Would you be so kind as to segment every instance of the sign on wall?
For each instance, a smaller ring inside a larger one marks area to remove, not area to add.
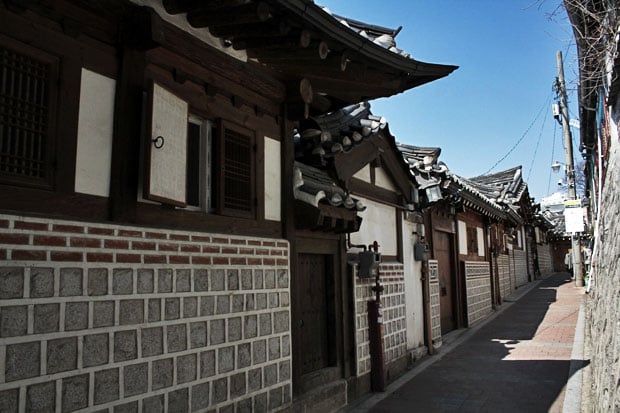
[[[581,206],[581,200],[567,200],[564,202],[565,232],[570,233],[583,232],[584,230],[583,208]]]

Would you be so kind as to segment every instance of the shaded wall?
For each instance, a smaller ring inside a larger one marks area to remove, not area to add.
[[[0,405],[3,411],[70,411],[80,409],[128,408],[134,411],[178,411],[227,408],[272,409],[288,404],[291,399],[290,308],[288,244],[285,240],[235,237],[224,235],[0,215],[0,355],[3,367],[0,372]]]

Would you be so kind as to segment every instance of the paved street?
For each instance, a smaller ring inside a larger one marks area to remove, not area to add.
[[[395,390],[389,387],[387,395],[377,395],[358,407],[356,411],[385,412],[556,412],[561,412],[568,379],[571,354],[580,304],[583,298],[583,288],[575,287],[568,274],[558,273],[538,283],[515,302],[505,304],[506,308],[497,316],[455,345],[453,349],[447,348],[434,357],[440,358],[417,375],[414,368],[409,374],[414,377]]]

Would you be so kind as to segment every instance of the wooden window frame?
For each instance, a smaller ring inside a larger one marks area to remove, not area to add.
[[[13,174],[0,172],[0,183],[25,187],[44,189],[50,190],[54,188],[55,176],[55,150],[57,146],[57,138],[56,127],[58,107],[58,87],[60,76],[60,59],[42,50],[23,43],[0,34],[0,47],[47,66],[49,71],[49,77],[47,78],[46,91],[47,110],[46,117],[46,127],[44,132],[42,132],[44,139],[42,145],[46,153],[42,158],[44,176],[40,177],[29,177],[22,174]]]
[[[466,229],[467,251],[467,255],[474,255],[478,256],[479,251],[478,248],[478,235],[476,226],[466,225]]]
[[[216,202],[218,214],[227,216],[251,219],[256,219],[257,204],[256,191],[256,180],[257,176],[256,163],[257,147],[256,136],[256,132],[248,129],[224,119],[220,119],[218,123],[217,136],[217,142],[214,142],[216,155],[215,164],[219,166],[216,169]],[[250,180],[248,183],[250,189],[247,202],[247,208],[234,208],[227,205],[227,198],[226,194],[228,186],[226,182],[228,176],[225,172],[228,170],[226,158],[226,131],[231,131],[236,134],[248,139],[248,151],[247,155],[249,159],[248,171]]]

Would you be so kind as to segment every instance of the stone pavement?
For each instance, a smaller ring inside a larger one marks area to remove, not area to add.
[[[376,393],[350,410],[355,412],[366,411],[376,413],[399,412],[562,412],[569,374],[576,374],[571,368],[571,355],[580,306],[584,295],[584,289],[575,287],[567,273],[557,273],[522,288],[526,290],[514,302],[506,301],[498,312],[482,325],[469,329],[451,346],[444,346],[437,355],[426,358],[428,365],[422,368],[415,367],[404,377],[392,384],[385,393]]]

